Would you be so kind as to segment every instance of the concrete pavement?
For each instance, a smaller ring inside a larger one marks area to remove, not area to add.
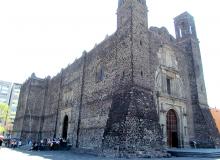
[[[70,151],[28,151],[16,149],[2,148],[0,150],[0,160],[126,160],[128,159],[109,158],[101,157],[97,157],[84,154],[76,154]],[[185,158],[177,158],[159,159],[162,160],[200,160],[204,158],[187,158],[189,157]],[[203,159],[206,160],[220,160],[220,159],[210,158],[205,158]],[[134,160],[143,160],[145,159],[140,159],[136,158],[138,159],[131,159]],[[150,159],[153,160],[159,160],[157,159]]]

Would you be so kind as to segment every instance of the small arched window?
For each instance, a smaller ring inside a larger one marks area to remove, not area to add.
[[[140,39],[140,46],[144,45],[143,44],[143,43]]]
[[[103,65],[99,65],[97,68],[96,76],[96,80],[99,81],[103,81],[105,76],[105,73]]]
[[[143,78],[143,71],[141,71],[141,75]]]
[[[166,79],[167,85],[167,92],[170,96],[171,94],[171,78],[167,77]]]

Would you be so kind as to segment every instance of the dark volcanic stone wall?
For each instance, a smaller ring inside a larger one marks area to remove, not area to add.
[[[18,104],[16,115],[14,128],[13,129],[14,134],[16,134],[13,136],[17,137],[21,137],[21,134],[23,126],[24,116],[25,116],[26,104],[28,96],[29,91],[28,87],[29,89],[29,81],[26,81],[22,86],[20,92]]]
[[[164,145],[162,142],[162,137],[160,127],[158,121],[158,116],[156,111],[152,92],[140,89],[139,90],[136,87],[120,92],[114,95],[111,109],[109,113],[109,117],[105,131],[104,135],[103,146],[104,150],[108,150],[110,149],[114,150],[120,154],[133,154],[139,151],[143,151],[155,149],[160,149]]]
[[[104,134],[103,147],[105,149],[109,149],[109,148],[117,151],[120,150],[125,150],[126,142],[126,127],[125,123],[126,121],[126,117],[128,114],[128,109],[131,102],[131,96],[129,90],[125,91],[122,91],[116,94],[116,92],[113,96],[111,108],[109,114],[107,123]]]
[[[109,37],[99,45],[87,54],[85,61],[85,65],[84,78],[83,80],[84,84],[82,92],[81,120],[80,124],[79,133],[79,148],[85,148],[100,149],[102,144],[102,137],[108,116],[108,114],[112,101],[111,99],[112,95],[112,84],[115,73],[116,53],[116,38],[114,35]],[[104,72],[103,80],[99,80],[97,76],[99,72],[100,66]]]
[[[46,99],[45,102],[44,111],[42,115],[43,117],[43,121],[41,130],[41,134],[42,134],[41,138],[50,138],[54,136],[56,120],[57,118],[57,112],[59,100],[60,86],[61,77],[59,73],[58,75],[53,78],[54,79],[49,80],[47,87]]]
[[[47,81],[39,79],[33,74],[31,78],[23,85],[20,97],[19,100],[19,107],[18,111],[16,115],[16,119],[17,119],[15,123],[16,124],[14,129],[20,137],[21,139],[25,140],[29,139],[36,140],[39,138],[40,134],[41,126],[42,114],[44,107],[45,94],[46,90]]]

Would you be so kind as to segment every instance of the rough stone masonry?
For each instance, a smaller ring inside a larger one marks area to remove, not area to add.
[[[190,147],[192,141],[196,142],[197,147],[215,147],[219,145],[219,136],[214,122],[208,108],[199,43],[196,32],[194,20],[190,14],[186,12],[178,16],[174,19],[176,38],[169,34],[166,28],[148,27],[148,10],[145,0],[118,0],[117,21],[117,29],[115,33],[107,38],[88,53],[84,52],[82,56],[54,77],[42,79],[38,78],[33,74],[22,86],[19,101],[14,128],[14,135],[25,140],[29,139],[38,140],[45,138],[62,137],[69,140],[73,145],[73,149],[77,149],[91,150],[95,152],[110,153],[117,155],[124,155],[141,153],[150,156],[158,156],[164,148],[177,147]]]

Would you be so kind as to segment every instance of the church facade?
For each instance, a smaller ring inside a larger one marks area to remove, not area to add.
[[[23,139],[28,139],[39,140],[43,138],[48,138],[59,137],[68,138],[75,148],[98,150],[127,151],[134,151],[154,149],[170,147],[189,147],[191,141],[196,141],[198,147],[215,147],[218,143],[218,133],[208,107],[200,52],[199,41],[197,37],[195,24],[192,16],[186,12],[178,16],[174,20],[176,38],[169,34],[166,28],[148,27],[148,10],[145,0],[118,0],[117,21],[117,29],[114,34],[108,37],[89,52],[84,52],[82,56],[54,77],[42,79],[38,78],[33,74],[23,85],[21,89],[18,107],[14,127],[14,135]]]

